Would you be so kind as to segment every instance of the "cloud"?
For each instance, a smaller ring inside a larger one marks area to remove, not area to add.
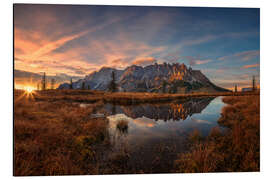
[[[81,37],[89,33],[97,31],[102,29],[105,27],[121,20],[120,18],[112,18],[112,19],[99,25],[94,26],[87,30],[76,33],[71,35],[63,36],[57,40],[52,41],[47,43],[39,48],[35,51],[31,53],[25,54],[27,55],[22,56],[23,59],[34,60],[37,58],[38,58],[52,52],[53,51],[59,48],[69,42],[73,40]],[[19,37],[15,36],[15,43],[16,45],[16,40],[20,41],[20,35]],[[62,32],[62,34],[65,34],[65,32]],[[19,32],[20,32],[20,30],[16,30]],[[60,22],[55,22],[58,23]]]
[[[224,73],[226,69],[227,68],[220,68],[215,70],[217,71],[215,72],[220,73]]]
[[[97,58],[104,63],[112,59],[106,59],[106,57],[112,57],[113,53],[106,53],[107,49],[104,45],[106,41],[102,42],[95,38],[92,42],[99,42],[99,47],[104,47],[97,50],[95,49],[96,45],[92,43],[87,46],[74,44],[75,40],[79,40],[83,35],[86,40],[89,40],[90,35],[108,26],[127,18],[129,17],[115,17],[109,19],[109,20],[86,29],[86,30],[80,32],[76,29],[81,29],[76,25],[72,25],[67,28],[54,29],[53,34],[58,34],[57,39],[53,38],[50,34],[46,33],[41,30],[37,32],[33,32],[32,30],[26,30],[19,25],[15,26],[14,47],[15,45],[15,68],[35,72],[45,71],[49,73],[61,73],[61,71],[73,75],[81,75],[90,73],[89,70],[97,70],[101,64],[95,62]],[[51,22],[50,26],[54,26],[54,24],[62,24],[56,19]],[[102,56],[93,57],[96,59],[92,59],[93,55],[100,53]],[[65,49],[65,48],[67,44],[71,44],[71,49]],[[137,47],[145,47],[139,44],[136,44]],[[58,52],[58,50],[64,48],[64,50]],[[22,21],[26,23],[30,21]],[[35,29],[35,25],[31,28]],[[112,45],[116,47],[116,43]],[[113,63],[117,66],[116,62]],[[73,27],[73,33],[71,33]],[[63,61],[65,65],[62,64]],[[97,51],[101,49],[101,51]]]
[[[239,52],[234,54],[221,57],[218,58],[218,60],[236,59],[238,59],[246,61],[250,60],[260,55],[260,50],[249,50],[251,51],[247,51]]]
[[[44,46],[43,46],[29,56],[27,57],[30,58],[32,61],[32,59],[39,58],[39,57],[51,52],[52,51],[62,46],[68,42],[75,39],[80,37],[88,33],[90,31],[86,31],[76,34],[64,37],[56,41],[49,43]]]
[[[197,119],[192,117],[191,116],[191,120],[196,123],[201,124],[212,124],[212,123],[206,120]]]
[[[210,35],[206,35],[206,36],[198,38],[194,39],[196,38],[192,39],[186,40],[181,43],[183,47],[184,46],[189,46],[201,44],[207,42],[214,40],[218,38],[218,36]]]
[[[112,63],[115,64],[122,63],[123,61],[123,60],[119,58],[119,59],[112,60]]]
[[[183,57],[185,58],[189,61],[189,65],[192,66],[196,65],[196,58],[192,56],[187,56]]]
[[[174,52],[178,52],[183,48],[190,46],[198,45],[201,44],[206,43],[210,41],[212,41],[221,37],[223,36],[211,35],[204,35],[206,36],[196,37],[190,37],[192,38],[182,40],[178,43],[174,44],[167,49],[169,49],[173,51]]]
[[[58,69],[70,70],[74,72],[76,74],[81,75],[85,75],[89,70],[88,68],[84,68],[79,66],[76,67],[76,66],[59,65],[55,65],[57,66],[53,66]]]
[[[197,59],[196,64],[199,65],[208,63],[212,61],[211,59],[207,59],[203,60],[198,60]]]
[[[140,118],[137,118],[132,121],[138,126],[143,127],[153,127],[158,123],[156,122],[151,119],[144,117]]]
[[[181,53],[178,51],[174,51],[176,52],[171,52],[163,56],[162,58],[167,61],[172,62],[177,62],[181,57],[179,54]]]
[[[149,65],[157,62],[157,60],[153,57],[147,57],[145,58],[140,58],[136,59],[132,62],[133,63],[131,64],[144,66]]]
[[[244,65],[242,68],[246,69],[251,68],[259,67],[261,65],[257,64],[253,64],[249,65]]]
[[[110,56],[112,57],[107,57],[108,59],[107,63],[105,63],[111,67],[119,69],[127,68],[125,67],[128,66],[128,62],[126,61],[124,56],[122,56],[118,58],[114,56]]]
[[[22,5],[14,10],[14,46],[15,68],[32,72],[47,72],[48,75],[63,73],[74,76],[87,75],[93,71],[97,71],[101,66],[107,66],[122,69],[133,64],[141,65],[145,66],[157,62],[177,62],[183,58],[191,65],[200,65],[210,63],[212,60],[205,57],[194,56],[194,52],[204,54],[206,49],[214,44],[207,44],[213,41],[223,44],[222,39],[227,39],[231,42],[235,42],[236,38],[253,36],[258,34],[243,32],[234,32],[238,29],[229,29],[225,31],[215,31],[214,27],[222,28],[218,26],[214,23],[198,20],[199,23],[194,23],[194,18],[183,12],[179,12],[172,9],[168,11],[154,10],[154,8],[144,11],[120,11],[109,8],[87,6],[80,8],[77,6],[47,5]],[[219,57],[222,59],[238,58],[242,60],[250,60],[252,56],[258,57],[260,52],[255,50],[252,52],[244,52],[236,53],[227,57]],[[239,71],[239,66],[234,65],[237,69],[233,71]],[[197,45],[205,45],[203,49],[197,46]],[[227,73],[229,71],[225,70],[220,74]],[[216,21],[222,25],[222,21]],[[245,48],[245,43],[244,45],[239,47]],[[257,70],[254,68],[248,70]]]
[[[200,65],[208,63],[212,61],[211,59],[201,59],[200,56],[195,57],[191,56],[184,56],[183,58],[187,59],[189,61],[189,65],[192,66],[196,65]]]

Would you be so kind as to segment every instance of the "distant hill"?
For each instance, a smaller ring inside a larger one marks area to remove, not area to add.
[[[36,73],[25,71],[14,69],[14,77],[15,83],[22,84],[26,83],[25,82],[29,83],[33,83],[34,84],[40,82],[42,78],[42,73]],[[67,81],[71,81],[70,80],[71,77],[75,82],[83,77],[74,76],[70,76],[62,73],[63,74],[58,74],[54,76],[46,76],[47,78],[48,84],[53,77],[55,79],[57,84],[62,83]]]
[[[112,79],[111,75],[114,70],[115,74],[116,82],[118,85],[118,91],[135,92],[155,92],[178,93],[203,92],[224,92],[229,90],[219,87],[214,84],[199,70],[194,70],[191,68],[187,68],[185,64],[173,63],[175,64],[169,64],[165,63],[161,64],[156,64],[143,67],[141,66],[133,65],[128,67],[123,70],[119,70],[109,67],[105,67],[101,68],[98,72],[94,72],[88,75],[84,78],[77,81],[72,84],[73,89],[81,89],[83,82],[86,87],[90,87],[90,89],[98,90],[102,90],[104,91],[108,90],[108,86]],[[70,87],[68,83],[64,83],[59,86],[59,89],[67,89]]]

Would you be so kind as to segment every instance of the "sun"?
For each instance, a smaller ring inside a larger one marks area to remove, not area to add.
[[[24,86],[24,90],[28,93],[32,93],[34,90],[34,88],[30,86],[26,86],[25,88]]]

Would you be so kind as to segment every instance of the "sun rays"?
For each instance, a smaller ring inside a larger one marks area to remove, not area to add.
[[[30,86],[26,86],[25,88],[24,86],[24,90],[29,94],[33,93],[35,89],[36,88],[34,88]]]
[[[24,90],[24,93],[16,99],[15,98],[15,102],[16,102],[24,98],[26,98],[28,100],[35,100],[34,95],[35,94],[36,94],[35,88],[31,86],[26,86],[24,87],[20,90]]]

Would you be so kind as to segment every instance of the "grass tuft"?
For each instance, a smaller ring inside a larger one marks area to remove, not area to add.
[[[119,132],[124,133],[124,134],[128,132],[128,121],[126,120],[119,120],[117,123],[116,127]]]

